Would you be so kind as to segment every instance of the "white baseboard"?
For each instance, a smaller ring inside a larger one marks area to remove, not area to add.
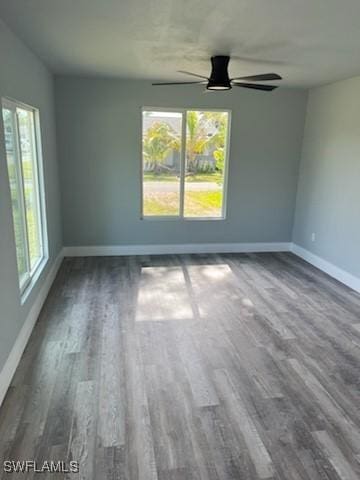
[[[262,252],[269,252],[290,251],[291,242],[270,242],[268,243],[214,243],[172,244],[124,245],[102,246],[72,246],[64,247],[64,256],[72,257],[83,256],[115,256],[142,255],[183,254],[220,253],[239,253]]]
[[[300,257],[306,261],[339,281],[347,286],[360,293],[360,278],[357,277],[342,269],[338,267],[326,260],[314,254],[300,246],[294,243],[290,247],[291,252]]]
[[[42,307],[60,266],[63,258],[63,251],[61,251],[54,262],[43,283],[36,299],[33,304],[25,321],[21,329],[5,364],[3,368],[0,372],[0,406],[1,406],[23,353],[39,315]]]
[[[77,246],[73,246],[63,247],[64,256],[72,257],[91,256],[115,256],[138,255],[187,254],[218,253],[249,253],[272,252],[283,252],[290,251],[356,291],[360,293],[360,279],[312,253],[304,249],[298,245],[290,242],[257,242],[253,243],[215,243],[171,244],[123,245]]]

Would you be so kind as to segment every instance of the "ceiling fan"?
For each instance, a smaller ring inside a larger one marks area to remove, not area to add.
[[[182,73],[203,79],[199,81],[154,83],[151,85],[174,85],[197,84],[201,84],[206,85],[206,89],[216,91],[230,90],[234,86],[265,91],[271,91],[279,87],[278,86],[253,83],[251,82],[277,80],[282,80],[281,76],[275,73],[270,73],[241,77],[229,78],[228,69],[228,65],[230,60],[230,56],[214,56],[210,58],[212,67],[210,77],[208,77],[194,73],[185,71],[178,71]]]

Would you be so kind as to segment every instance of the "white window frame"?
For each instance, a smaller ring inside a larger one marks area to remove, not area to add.
[[[7,98],[2,98],[2,109],[13,111],[15,120],[13,128],[15,134],[14,149],[14,161],[16,170],[17,184],[17,188],[19,189],[22,232],[21,233],[25,253],[26,273],[23,279],[19,278],[19,288],[22,302],[23,304],[32,288],[36,282],[47,262],[48,258],[48,243],[46,215],[45,193],[42,152],[39,109],[13,99]],[[33,141],[34,176],[35,192],[38,215],[38,226],[40,234],[40,246],[41,256],[33,267],[30,266],[29,238],[27,233],[26,210],[25,203],[24,184],[22,168],[22,157],[20,145],[19,126],[17,108],[30,112],[33,116],[34,134]],[[9,171],[8,173],[8,178],[10,182]]]
[[[223,108],[201,108],[191,107],[187,108],[155,107],[143,106],[141,109],[141,139],[140,143],[141,147],[140,158],[140,195],[141,199],[140,214],[141,220],[151,221],[153,220],[202,221],[217,221],[226,219],[227,205],[228,183],[229,162],[230,152],[231,124],[232,110]],[[221,216],[216,217],[204,216],[205,217],[198,216],[192,217],[188,216],[184,216],[185,173],[186,165],[186,116],[188,111],[209,112],[224,112],[228,114],[228,124],[226,140],[226,148],[224,166],[222,206]],[[180,187],[179,197],[180,195],[179,211],[179,215],[145,215],[143,210],[144,202],[143,176],[144,168],[142,143],[143,133],[143,111],[153,111],[179,113],[182,115],[181,150]]]

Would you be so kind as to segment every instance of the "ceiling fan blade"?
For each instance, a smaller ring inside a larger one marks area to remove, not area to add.
[[[200,81],[195,81],[193,82],[174,82],[156,83],[152,83],[153,86],[172,85],[178,85],[195,84],[205,84],[208,82]]]
[[[200,78],[202,78],[208,80],[208,77],[194,73],[186,71],[184,71],[180,70],[179,72],[178,70],[178,73],[182,73],[188,75],[194,76]]]
[[[246,88],[259,90],[266,91],[271,91],[277,88],[278,88],[278,86],[270,85],[255,84],[249,83],[240,83],[232,82],[232,86],[236,86]]]
[[[232,78],[231,80],[238,80],[257,81],[262,81],[277,80],[281,80],[282,78],[281,76],[275,73],[268,73],[266,74],[262,74],[250,76]]]

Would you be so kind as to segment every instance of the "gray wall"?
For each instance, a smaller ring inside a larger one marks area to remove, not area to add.
[[[58,149],[61,179],[64,244],[68,246],[97,245],[215,242],[266,242],[291,240],[298,168],[300,157],[307,92],[303,90],[281,89],[270,94],[238,89],[228,93],[202,93],[201,87],[152,87],[149,82],[56,77],[56,98]],[[227,217],[225,221],[140,220],[140,157],[141,151],[140,106],[207,108],[214,107],[232,109],[232,127]]]
[[[308,103],[301,165],[300,170],[293,240],[302,247],[356,276],[360,277],[360,77],[311,90]],[[310,241],[312,233],[316,234],[315,242]]]
[[[0,97],[10,97],[39,108],[42,133],[42,139],[48,228],[50,261],[34,289],[22,307],[20,302],[14,234],[13,229],[10,194],[7,173],[4,139],[3,134],[2,115],[0,122],[0,372],[4,364],[47,273],[60,249],[62,243],[58,181],[53,100],[53,84],[52,77],[37,58],[18,40],[0,20]]]

